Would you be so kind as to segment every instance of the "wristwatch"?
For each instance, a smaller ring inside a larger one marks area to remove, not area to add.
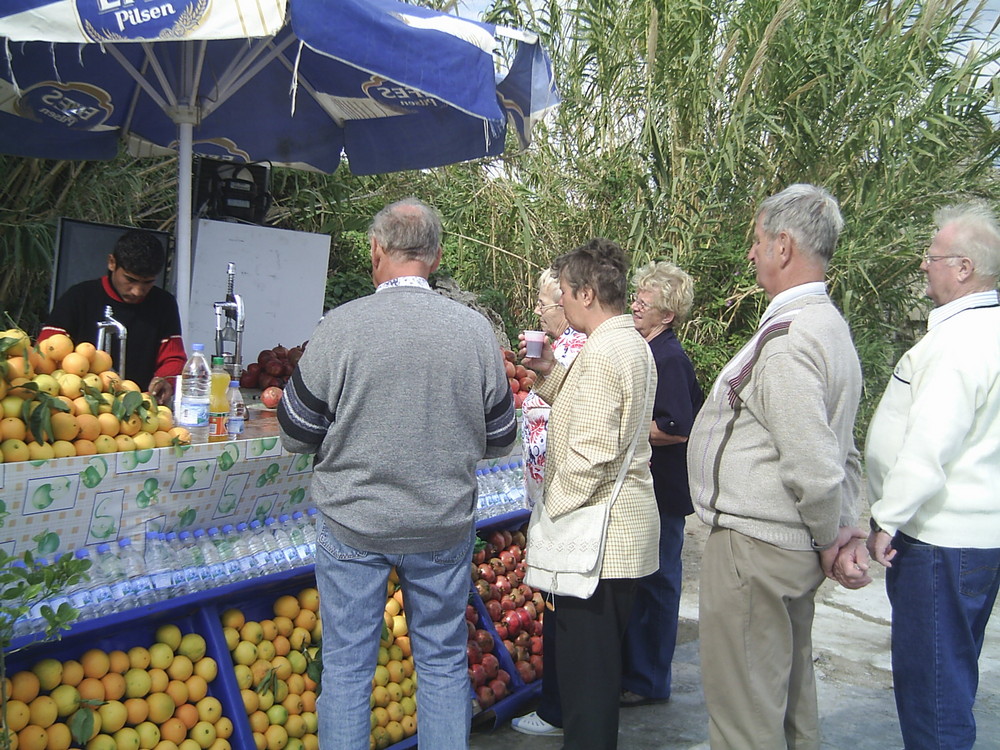
[[[876,521],[874,517],[870,517],[869,523],[871,531],[875,533],[882,532],[883,530]]]

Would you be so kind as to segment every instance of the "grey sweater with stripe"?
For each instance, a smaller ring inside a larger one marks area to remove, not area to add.
[[[862,387],[861,370],[847,324],[826,294],[812,294],[795,299],[777,310],[722,371],[695,422],[688,443],[688,461],[692,500],[699,517],[709,525],[727,528],[785,549],[806,550],[826,547],[834,541],[839,526],[855,524],[859,508],[860,476],[859,456],[853,440],[853,427]]]
[[[424,288],[399,286],[347,303],[329,312],[314,333],[285,390],[278,412],[282,443],[289,452],[316,452],[311,492],[313,502],[324,515],[335,538],[355,548],[389,554],[425,552],[453,547],[470,533],[477,496],[475,465],[480,459],[508,454],[516,435],[513,402],[498,341],[482,315]]]

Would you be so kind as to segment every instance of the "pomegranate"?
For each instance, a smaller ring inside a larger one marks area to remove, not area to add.
[[[283,392],[280,388],[272,386],[266,388],[261,395],[261,402],[268,408],[275,408],[282,398]]]

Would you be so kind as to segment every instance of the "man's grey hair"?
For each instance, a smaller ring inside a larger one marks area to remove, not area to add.
[[[400,259],[421,261],[431,265],[434,261],[441,245],[442,227],[440,217],[434,208],[412,196],[388,205],[376,214],[369,228],[369,238],[374,238],[379,245],[391,255]]]
[[[952,252],[969,258],[972,262],[977,276],[990,279],[995,283],[1000,276],[1000,227],[994,214],[987,205],[980,203],[967,203],[942,208],[935,212],[934,220],[938,230],[950,225],[957,230],[951,244]]]
[[[792,185],[763,201],[756,214],[756,219],[767,236],[773,237],[783,231],[791,235],[800,249],[819,259],[826,265],[832,258],[843,223],[837,200],[826,189],[810,184],[801,183]]]

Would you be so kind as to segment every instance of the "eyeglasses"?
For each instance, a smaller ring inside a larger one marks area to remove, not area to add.
[[[650,306],[649,304],[639,298],[637,294],[632,294],[630,302],[631,306],[641,311],[648,309]]]
[[[562,305],[559,303],[555,303],[543,305],[540,300],[536,300],[534,310],[538,312],[538,313],[542,313],[549,309],[556,307],[560,307]]]
[[[925,254],[922,256],[923,262],[930,263],[936,261],[944,259],[949,259],[962,258],[967,256],[955,255],[935,255]]]

